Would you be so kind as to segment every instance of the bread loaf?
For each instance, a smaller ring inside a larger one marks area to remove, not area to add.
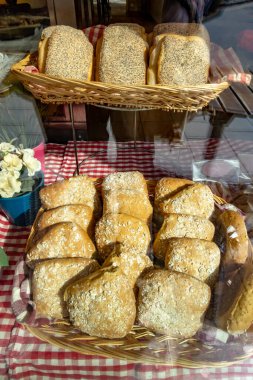
[[[93,47],[84,33],[69,27],[70,28],[56,28],[45,34],[50,36],[46,37],[47,43],[42,43],[39,47],[39,62],[40,69],[44,71],[47,74],[61,78],[67,78],[77,80],[91,80],[93,72]]]
[[[146,223],[134,217],[124,214],[105,214],[99,221],[96,226],[95,233],[95,238],[97,247],[99,254],[102,259],[106,259],[112,251],[117,243],[122,243],[125,247],[125,249],[135,249],[137,253],[146,254],[148,250],[151,238],[149,229]]]
[[[84,205],[73,204],[75,205],[70,205],[60,206],[53,209],[48,210],[42,213],[41,217],[39,218],[37,226],[38,230],[42,230],[54,224],[62,222],[72,222],[78,224],[83,230],[87,232],[91,238],[94,234],[94,225],[92,209],[88,206]]]
[[[194,278],[184,274],[161,269],[154,269],[149,271],[140,278],[137,283],[139,290],[137,309],[137,319],[139,323],[155,333],[164,334],[177,338],[187,338],[193,336],[202,325],[205,312],[209,304],[211,292],[209,286],[202,282]]]
[[[124,276],[119,268],[104,268],[99,270],[85,278],[77,281],[66,289],[64,295],[64,300],[66,301],[70,319],[74,326],[78,328],[82,331],[92,336],[96,336],[110,339],[123,337],[128,334],[131,330],[135,321],[136,311],[135,297],[132,288],[129,284],[128,279]]]
[[[78,257],[91,258],[96,252],[94,245],[86,232],[76,224],[71,222],[63,222],[51,226],[43,230],[43,234],[34,243],[28,251],[26,255],[26,262],[29,266],[33,266],[36,262],[47,259],[56,258]]]
[[[169,239],[165,256],[165,268],[169,270],[187,274],[200,280],[206,283],[211,287],[217,282],[220,260],[220,251],[217,245],[213,242],[204,240],[181,237],[182,238],[173,238]]]
[[[50,209],[65,205],[76,204],[81,204],[89,206],[94,212],[95,217],[99,216],[101,211],[101,206],[99,196],[96,189],[94,182],[90,177],[83,175],[85,176],[79,176],[73,177],[59,181],[47,186],[40,190],[40,197],[43,209]]]
[[[196,184],[189,185],[182,189],[170,195],[159,204],[160,210],[163,214],[175,213],[184,214],[194,215],[205,218],[209,218],[212,214],[214,210],[214,201],[212,192],[208,186],[200,183],[194,183]]]
[[[218,221],[220,228],[220,235],[225,239],[225,243],[224,252],[222,256],[222,262],[225,264],[244,264],[248,256],[248,239],[247,230],[245,225],[243,216],[237,212],[232,210],[226,210],[219,215]]]
[[[112,252],[103,263],[103,267],[118,267],[126,277],[133,288],[136,282],[136,281],[141,274],[144,270],[153,266],[152,262],[148,256],[145,253],[141,254],[132,248],[128,248],[121,244],[117,244]]]
[[[189,36],[197,36],[202,38],[207,42],[205,43],[210,44],[210,37],[208,32],[206,28],[203,24],[191,23],[161,23],[163,24],[158,24],[154,27],[153,32],[154,39],[153,43],[156,44],[159,40],[160,35],[172,34],[176,35]]]
[[[46,260],[40,263],[37,263],[34,270],[32,278],[32,288],[33,300],[36,306],[36,316],[45,316],[55,318],[63,318],[67,316],[66,306],[63,299],[63,294],[66,287],[73,281],[80,277],[86,276],[99,268],[98,263],[94,260],[82,258],[69,258],[65,259],[56,259]]]
[[[164,177],[157,182],[155,189],[155,205],[156,209],[161,209],[160,204],[162,204],[167,199],[175,194],[180,191],[187,188],[190,185],[194,184],[194,182],[188,179],[180,178],[176,178]]]
[[[136,31],[125,26],[116,25],[105,29],[103,37],[98,42],[96,50],[96,80],[99,81],[113,84],[126,85],[146,85],[147,56],[148,52],[148,45],[144,38]]]
[[[176,214],[169,214],[164,220],[163,224],[156,237],[153,248],[155,256],[161,260],[164,260],[166,252],[169,239],[174,237],[178,237],[180,238],[185,237],[205,240],[210,241],[213,239],[215,229],[213,224],[209,220],[195,216],[190,215]]]

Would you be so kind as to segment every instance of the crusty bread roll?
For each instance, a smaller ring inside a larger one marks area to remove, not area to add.
[[[146,85],[147,56],[148,54],[148,44],[140,34],[127,26],[113,25],[105,29],[103,37],[98,43],[96,49],[96,80],[99,81],[113,84],[130,85]]]
[[[162,23],[156,25],[153,30],[154,44],[158,42],[159,40],[160,35],[172,34],[176,34],[186,36],[195,36],[202,37],[209,45],[210,41],[210,37],[208,32],[206,28],[203,24],[191,23]]]
[[[65,205],[74,204],[83,204],[89,206],[94,212],[96,218],[101,212],[101,206],[99,196],[97,191],[93,180],[87,176],[83,175],[73,177],[60,181],[54,183],[47,186],[40,190],[40,197],[43,209],[50,209]]]
[[[148,191],[147,184],[143,175],[143,174],[138,171],[128,171],[126,172],[118,172],[112,173],[106,176],[103,181],[102,186],[102,192],[104,192],[110,190],[131,190],[138,191],[142,193],[146,193],[148,196]]]
[[[26,263],[32,267],[36,262],[51,258],[59,258],[76,257],[91,258],[96,252],[94,245],[86,232],[77,224],[70,222],[63,222],[51,226],[43,230],[43,231],[39,238],[34,240],[34,244],[31,246],[26,255]]]
[[[132,248],[128,248],[121,244],[117,244],[112,252],[103,263],[103,267],[107,267],[110,266],[115,267],[119,267],[123,273],[127,278],[132,287],[135,285],[136,281],[141,274],[144,270],[153,266],[153,264],[149,257],[145,253],[141,254]]]
[[[151,239],[150,232],[148,227],[146,223],[139,219],[125,214],[105,214],[99,221],[96,226],[95,231],[95,238],[97,247],[99,254],[102,259],[106,259],[112,251],[117,243],[122,243],[125,247],[125,249],[135,249],[137,253],[146,254],[148,250]]]
[[[162,214],[176,213],[194,215],[205,218],[209,218],[212,214],[214,210],[214,201],[212,192],[208,186],[200,183],[194,183],[196,184],[189,185],[169,196],[160,203],[159,207]]]
[[[216,283],[218,275],[220,260],[220,251],[218,247],[214,242],[198,239],[194,239],[182,237],[183,238],[172,238],[168,240],[165,258],[165,268],[170,270],[187,274],[196,278],[206,283],[211,287]]]
[[[155,189],[155,206],[157,209],[161,209],[160,204],[173,195],[178,192],[186,188],[190,185],[194,184],[194,182],[188,179],[180,178],[178,178],[164,177],[157,182]]]
[[[204,314],[209,304],[211,292],[209,286],[202,282],[188,275],[161,269],[153,269],[144,274],[137,282],[139,290],[137,309],[137,319],[139,323],[152,331],[156,333],[163,334],[178,338],[187,338],[193,336],[202,325]]]
[[[232,210],[226,210],[220,214],[217,221],[221,228],[220,232],[220,236],[225,237],[225,245],[224,252],[222,256],[222,260],[223,264],[244,264],[248,256],[248,238],[247,231],[244,220],[243,216],[237,212]]]
[[[180,238],[185,237],[205,240],[210,241],[213,239],[215,228],[213,224],[209,220],[195,216],[190,215],[176,214],[169,214],[164,220],[163,224],[161,228],[157,234],[153,247],[155,256],[160,260],[164,260],[166,252],[169,238],[178,237]]]
[[[39,45],[39,56],[40,68],[47,74],[61,78],[66,78],[78,80],[91,80],[93,71],[93,47],[84,33],[73,29],[72,33],[68,27],[68,29],[62,28],[57,28],[51,31],[50,31],[47,43]]]
[[[72,222],[77,224],[83,229],[87,232],[91,238],[94,234],[94,223],[92,209],[88,206],[80,204],[75,204],[71,205],[66,205],[57,207],[43,212],[38,221],[37,228],[38,230],[42,230],[54,224],[62,222]]]
[[[93,273],[87,277],[77,281],[66,289],[64,295],[64,300],[66,301],[70,319],[73,325],[89,335],[107,338],[111,339],[125,337],[131,330],[135,321],[136,311],[136,306],[134,292],[127,279],[122,273],[120,269],[116,267],[104,268]]]
[[[140,219],[149,225],[152,219],[153,208],[150,202],[148,195],[144,193],[138,192],[134,190],[108,190],[103,193],[103,213],[105,214],[109,213],[120,214],[126,214],[130,215]]]
[[[55,318],[62,318],[67,316],[66,306],[63,299],[63,294],[66,287],[73,281],[80,277],[84,277],[98,269],[99,269],[99,264],[94,260],[82,258],[68,258],[66,259],[53,259],[44,261],[36,264],[32,278],[32,288],[33,300],[36,305],[36,316],[45,316]]]

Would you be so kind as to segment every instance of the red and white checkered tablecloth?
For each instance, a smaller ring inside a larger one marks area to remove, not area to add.
[[[0,214],[0,245],[4,247],[9,256],[9,267],[4,269],[0,283],[0,380],[17,379],[21,380],[26,379],[46,380],[51,379],[99,379],[103,380],[120,379],[131,380],[138,379],[143,380],[152,379],[168,379],[172,378],[190,380],[208,379],[215,380],[251,380],[253,376],[253,358],[232,366],[219,369],[190,369],[155,365],[135,364],[124,361],[80,354],[57,348],[41,341],[34,337],[15,321],[15,317],[11,308],[11,296],[13,284],[13,276],[17,262],[23,254],[29,228],[23,228],[10,225],[4,216]],[[220,142],[218,146],[215,141],[211,142],[201,141],[196,142],[192,141],[181,147],[169,147],[165,144],[137,143],[135,150],[133,143],[106,143],[78,142],[78,161],[85,160],[81,166],[81,173],[86,173],[95,177],[101,177],[115,170],[141,170],[147,178],[157,178],[164,175],[173,174],[174,170],[179,170],[178,174],[190,175],[190,170],[192,159],[200,159],[206,156],[206,148],[211,153],[214,148],[222,157],[234,158],[238,155],[238,146],[245,153],[252,151],[252,143],[246,142],[231,145],[229,142]],[[75,170],[75,160],[73,142],[66,146],[51,144],[47,144],[45,182],[48,184],[63,177],[71,176]]]

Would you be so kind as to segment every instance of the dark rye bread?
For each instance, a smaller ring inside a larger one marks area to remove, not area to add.
[[[80,277],[84,277],[98,269],[99,269],[99,264],[94,260],[82,258],[63,258],[59,259],[53,259],[44,261],[36,264],[32,278],[32,288],[33,300],[36,305],[36,316],[45,316],[55,318],[62,318],[67,316],[66,306],[63,299],[63,294],[66,287],[73,281]]]
[[[137,309],[137,321],[142,325],[156,333],[165,334],[177,338],[187,338],[193,336],[202,325],[205,312],[209,305],[211,293],[209,286],[202,282],[194,278],[184,274],[161,269],[153,269],[141,276],[137,283],[139,290]]]
[[[148,54],[148,44],[138,32],[125,26],[116,25],[105,29],[104,34],[100,41],[98,42],[96,52],[96,80],[102,82],[123,85],[146,85],[147,56]]]
[[[112,339],[123,337],[131,331],[136,317],[136,303],[133,289],[128,280],[118,267],[108,267],[99,270],[86,277],[75,282],[65,289],[64,298],[66,302],[70,320],[74,326],[78,328],[85,333],[94,336]]]
[[[164,260],[166,253],[169,239],[176,237],[181,238],[183,237],[199,239],[210,241],[213,239],[215,228],[213,224],[209,220],[195,216],[190,215],[178,214],[169,214],[165,218],[161,228],[157,234],[155,240],[153,247],[154,251],[154,255],[160,260]]]

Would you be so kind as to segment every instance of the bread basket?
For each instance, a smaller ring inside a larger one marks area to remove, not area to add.
[[[229,86],[228,82],[217,83],[194,86],[183,87],[179,86],[161,86],[157,85],[153,86],[147,85],[143,86],[121,85],[114,85],[100,82],[90,81],[79,81],[75,80],[61,79],[40,73],[32,73],[24,71],[26,66],[37,66],[37,53],[28,55],[19,62],[12,66],[12,72],[23,84],[26,89],[32,93],[34,97],[45,103],[53,103],[57,104],[70,103],[81,103],[106,105],[113,107],[143,108],[150,109],[175,110],[196,111],[206,106],[209,102],[217,97],[224,90]]]
[[[250,332],[237,338],[233,338],[227,333],[217,329],[211,324],[206,323],[203,328],[196,336],[186,339],[177,339],[164,335],[155,334],[143,327],[139,326],[135,326],[130,333],[125,338],[109,340],[90,336],[79,331],[71,326],[67,320],[59,320],[53,321],[43,320],[38,323],[24,323],[25,328],[32,334],[43,341],[59,347],[83,354],[90,355],[95,355],[118,359],[125,360],[135,363],[141,363],[173,366],[175,365],[190,368],[201,368],[210,367],[217,368],[232,365],[253,355],[253,339]],[[157,181],[151,180],[147,182],[151,198],[154,193],[154,189]],[[213,196],[217,207],[222,207],[227,203],[221,198],[215,195]],[[27,244],[29,246],[35,231],[36,219],[28,239]],[[101,179],[95,179],[95,183],[98,189],[100,189]],[[44,211],[41,209],[37,217]]]

